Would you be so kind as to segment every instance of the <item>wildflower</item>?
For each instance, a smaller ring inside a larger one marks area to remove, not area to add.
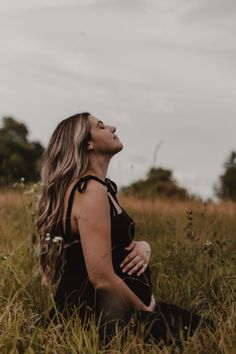
[[[50,241],[51,240],[51,236],[50,233],[46,233],[45,241]]]
[[[56,243],[61,241],[64,239],[60,236],[54,236],[53,238],[53,242]]]
[[[204,245],[208,247],[212,245],[212,242],[208,240],[207,239]]]

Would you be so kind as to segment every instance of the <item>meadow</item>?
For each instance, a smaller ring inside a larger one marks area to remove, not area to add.
[[[145,240],[150,243],[152,251],[150,265],[155,297],[160,301],[172,303],[194,311],[213,320],[217,329],[213,332],[199,332],[183,344],[182,353],[195,353],[212,354],[221,353],[236,354],[236,203],[225,202],[217,204],[198,201],[180,201],[155,199],[151,200],[142,200],[136,196],[128,197],[119,194],[120,203],[134,219],[136,223],[136,240]],[[97,328],[93,325],[86,329],[82,327],[78,318],[74,317],[62,327],[51,324],[45,327],[41,322],[37,322],[38,317],[51,307],[54,286],[48,288],[42,285],[31,241],[34,225],[35,212],[34,207],[37,185],[26,187],[22,184],[10,190],[1,190],[0,197],[0,354],[27,353],[53,353],[57,354],[80,353],[171,353],[171,347],[161,348],[153,344],[144,344],[141,337],[137,337],[128,330],[128,338],[121,349],[121,333],[113,339],[109,350],[98,346]]]

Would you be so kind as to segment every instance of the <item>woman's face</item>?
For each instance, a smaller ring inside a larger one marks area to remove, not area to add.
[[[108,125],[103,123],[103,121],[93,116],[89,116],[88,118],[90,125],[91,140],[89,142],[88,149],[92,147],[94,152],[99,152],[111,155],[113,155],[117,153],[123,149],[123,146],[116,134],[115,135],[116,128],[113,126]]]

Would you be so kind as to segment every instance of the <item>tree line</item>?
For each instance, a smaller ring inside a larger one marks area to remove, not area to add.
[[[28,182],[34,182],[38,181],[40,177],[39,173],[40,169],[40,160],[43,154],[44,150],[43,146],[37,141],[29,141],[28,136],[28,130],[26,125],[17,121],[11,117],[4,117],[2,121],[2,126],[0,129],[0,186],[8,186],[19,181],[22,177]]]
[[[29,141],[28,136],[29,132],[25,124],[16,120],[13,117],[7,116],[2,118],[2,125],[0,128],[0,187],[11,186],[13,183],[18,182],[23,178],[25,182],[37,182],[40,178],[40,169],[44,148],[39,141]],[[131,194],[135,193],[141,197],[156,198],[154,197],[181,199],[190,199],[195,197],[184,188],[179,186],[174,178],[171,170],[160,168],[151,167],[147,174],[145,179],[139,180],[121,189],[124,194]],[[236,201],[236,151],[231,151],[224,164],[224,172],[219,178],[217,183],[214,187],[214,193],[219,199]]]

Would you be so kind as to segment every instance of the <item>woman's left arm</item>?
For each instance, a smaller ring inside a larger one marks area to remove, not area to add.
[[[120,266],[121,266],[123,272],[128,272],[129,275],[133,274],[133,273],[137,272],[137,275],[141,275],[146,269],[149,263],[151,254],[151,248],[149,244],[145,241],[132,241],[130,245],[125,248],[125,250],[131,251],[130,252],[122,262]]]

